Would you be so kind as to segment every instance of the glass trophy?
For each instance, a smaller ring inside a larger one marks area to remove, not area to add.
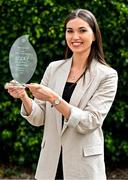
[[[37,57],[36,53],[34,49],[30,43],[28,39],[29,35],[24,35],[16,39],[11,48],[9,54],[9,65],[12,77],[13,77],[13,85],[25,87],[25,84],[30,80],[34,73],[37,65]],[[9,84],[9,83],[7,83],[5,84],[5,88],[6,90]]]

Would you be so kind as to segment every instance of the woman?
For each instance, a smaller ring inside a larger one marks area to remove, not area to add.
[[[28,120],[32,125],[37,126],[44,125],[44,132],[40,155],[36,173],[36,180],[57,179],[77,180],[81,179],[88,180],[105,180],[106,178],[104,158],[104,139],[102,129],[103,122],[110,109],[116,93],[117,87],[117,72],[106,64],[104,57],[102,46],[102,41],[99,27],[93,14],[87,10],[79,9],[74,11],[66,18],[65,25],[65,37],[67,45],[66,58],[65,60],[61,60],[50,63],[44,74],[41,84],[28,84],[27,86],[35,98],[34,100],[28,97],[28,96],[24,89],[15,87],[10,84],[7,91],[15,98],[20,98],[22,102],[21,112],[22,116]]]

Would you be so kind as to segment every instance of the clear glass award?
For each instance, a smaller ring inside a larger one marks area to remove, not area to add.
[[[26,83],[30,80],[34,73],[37,65],[37,57],[36,53],[34,49],[30,43],[28,39],[29,36],[28,35],[24,35],[16,39],[16,40],[13,44],[10,50],[9,55],[9,65],[11,73],[12,76],[14,81],[13,85],[21,86],[25,86]],[[8,83],[6,83],[5,88],[7,88]]]

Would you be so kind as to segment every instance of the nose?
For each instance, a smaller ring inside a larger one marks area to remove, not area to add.
[[[73,39],[79,39],[79,33],[78,32],[74,32],[73,35]]]

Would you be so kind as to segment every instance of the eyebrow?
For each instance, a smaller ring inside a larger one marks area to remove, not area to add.
[[[79,29],[86,29],[86,27],[79,27]],[[68,27],[65,28],[68,29],[72,29],[74,28]]]

